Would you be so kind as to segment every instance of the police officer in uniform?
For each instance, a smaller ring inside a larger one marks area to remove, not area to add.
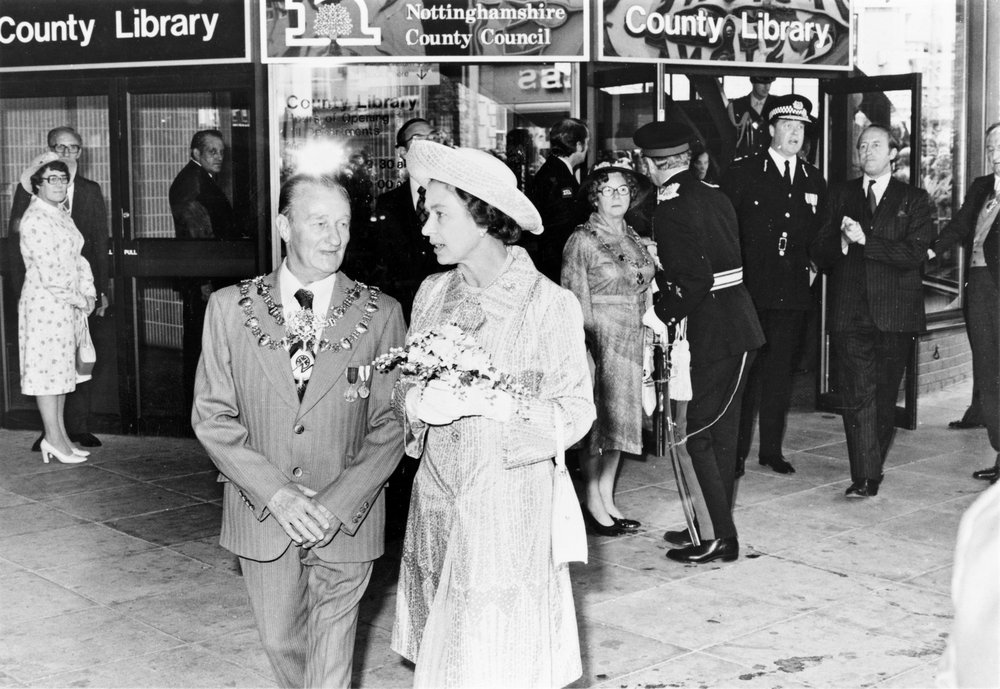
[[[739,546],[732,514],[740,399],[754,352],[765,341],[749,293],[743,285],[738,223],[733,206],[719,188],[701,181],[689,170],[692,129],[680,123],[652,123],[636,131],[635,142],[645,151],[658,152],[658,168],[666,178],[652,224],[662,268],[656,279],[659,290],[654,299],[654,313],[669,328],[686,318],[691,357],[692,398],[687,407],[687,446],[711,524],[713,538],[705,538],[705,524],[699,526],[701,545],[696,546],[677,532],[668,532],[664,538],[679,547],[668,551],[667,557],[681,563],[698,564],[738,558]]]
[[[768,138],[767,113],[772,106],[770,92],[774,77],[764,76],[752,76],[750,79],[752,86],[751,92],[732,101],[729,105],[728,112],[731,122],[737,128],[736,159],[763,153],[769,142]]]
[[[812,276],[808,248],[818,229],[821,206],[826,200],[826,184],[819,171],[798,156],[806,136],[805,127],[812,122],[810,101],[802,96],[791,94],[774,98],[768,113],[770,144],[766,151],[734,163],[723,179],[722,188],[732,202],[739,220],[745,283],[753,300],[766,340],[754,362],[743,398],[737,458],[737,476],[741,475],[753,436],[754,419],[759,403],[760,433],[759,462],[779,473],[794,473],[795,469],[782,455],[782,443],[791,395],[795,353],[807,315],[814,303],[810,290]],[[765,386],[768,394],[760,394]]]

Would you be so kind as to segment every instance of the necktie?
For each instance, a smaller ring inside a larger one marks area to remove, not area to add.
[[[300,340],[295,342],[290,346],[289,353],[298,394],[300,402],[302,398],[311,373],[311,369],[314,363],[314,358],[312,352],[304,348],[305,343]],[[295,297],[302,309],[312,309],[314,295],[310,290],[300,289],[295,292]]]
[[[790,169],[790,161],[786,159],[784,166],[784,178],[787,183],[791,185],[792,181]]]
[[[867,194],[867,203],[870,217],[874,216],[878,204],[876,198],[874,190],[875,180],[869,180]]]
[[[425,205],[426,190],[422,185],[418,189],[418,197],[415,209],[421,229],[427,221],[430,213],[426,210]]]

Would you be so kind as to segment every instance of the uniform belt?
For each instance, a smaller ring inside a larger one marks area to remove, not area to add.
[[[743,272],[742,267],[719,272],[713,274],[713,285],[710,291],[715,291],[731,287],[742,284],[743,280]]]

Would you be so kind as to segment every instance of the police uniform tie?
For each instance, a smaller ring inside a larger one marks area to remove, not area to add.
[[[289,349],[289,353],[298,394],[301,402],[314,362],[312,353],[304,349],[305,343],[300,340],[293,343]],[[295,292],[295,297],[302,309],[312,309],[314,295],[310,290],[300,289]]]
[[[421,185],[418,189],[418,197],[415,209],[421,229],[427,221],[429,217],[429,213],[426,209],[425,205],[426,201],[426,189]]]
[[[878,204],[874,190],[875,180],[871,179],[868,184],[867,195],[867,201],[870,219],[874,217]]]
[[[790,185],[792,181],[790,169],[790,161],[786,159],[784,162],[784,180]]]

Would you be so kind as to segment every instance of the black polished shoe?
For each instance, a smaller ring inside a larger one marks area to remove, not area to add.
[[[641,523],[636,520],[625,518],[618,518],[612,517],[616,527],[629,531],[635,531],[641,527]]]
[[[94,435],[88,432],[82,433],[70,433],[69,436],[70,440],[78,444],[83,447],[98,447],[102,446],[101,441]]]
[[[627,532],[625,529],[615,524],[608,526],[602,525],[595,519],[586,506],[581,505],[582,512],[586,529],[588,533],[603,536],[615,537]]]
[[[732,561],[737,559],[739,554],[739,545],[736,537],[731,537],[706,541],[699,546],[689,546],[684,548],[668,550],[665,556],[671,560],[687,564],[705,564],[715,560]]]
[[[862,479],[853,483],[845,492],[845,496],[851,498],[858,498],[873,497],[878,494],[880,480],[866,479]]]
[[[959,429],[957,430],[967,429],[984,428],[985,424],[974,422],[970,422],[963,419],[950,422],[948,424],[948,429]]]
[[[782,455],[768,457],[762,456],[758,459],[761,466],[770,466],[776,473],[786,474],[795,473],[795,469],[791,464],[787,462]]]
[[[36,439],[31,447],[31,452],[41,452],[41,443],[44,438],[44,433]]]
[[[739,478],[745,475],[745,467],[746,457],[737,457],[734,474],[734,478]]]
[[[688,530],[684,529],[685,530],[669,530],[664,533],[663,540],[671,544],[680,548],[684,548],[694,545]]]
[[[995,465],[985,469],[974,471],[972,477],[976,479],[995,481],[1000,474],[1000,467]]]

